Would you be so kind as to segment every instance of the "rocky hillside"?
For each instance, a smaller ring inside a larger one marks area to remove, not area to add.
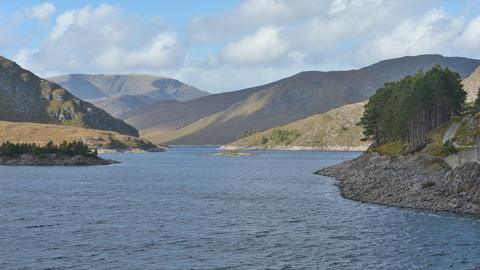
[[[148,150],[156,148],[156,146],[145,140],[111,131],[107,131],[81,128],[77,127],[23,122],[16,122],[0,121],[0,143],[8,141],[15,143],[34,143],[42,145],[47,144],[50,140],[57,144],[59,144],[65,140],[69,142],[75,140],[79,140],[88,144],[90,148],[123,150],[136,149]]]
[[[477,67],[475,71],[462,81],[462,83],[464,87],[464,89],[467,93],[467,102],[474,102],[478,94],[478,92],[480,88],[480,66],[478,67]]]
[[[70,91],[79,98],[88,100],[97,106],[116,116],[120,117],[133,109],[153,103],[154,101],[165,100],[187,101],[208,95],[208,93],[174,79],[157,76],[147,75],[107,75],[99,74],[95,75],[79,74],[72,74],[49,78],[51,80],[57,83]]]
[[[21,68],[19,65],[12,61],[0,56],[0,120],[26,122],[48,123],[98,129],[116,131],[123,134],[137,136],[139,131],[122,121],[113,117],[103,110],[96,107],[95,106],[76,97],[60,86],[55,83],[40,78],[31,72]]]
[[[329,111],[325,113],[314,115],[291,123],[284,126],[274,128],[261,132],[257,132],[251,135],[227,145],[223,148],[230,149],[240,149],[244,148],[263,149],[307,149],[330,150],[365,150],[369,147],[369,142],[363,142],[362,128],[357,125],[364,110],[365,102],[346,105]]]
[[[168,102],[162,101],[137,109],[123,117],[126,121],[141,130],[141,135],[157,143],[178,144],[224,144],[232,142],[251,132],[260,131],[287,124],[311,115],[322,113],[344,105],[366,100],[381,86],[386,82],[398,80],[406,75],[414,73],[421,69],[428,69],[437,63],[459,72],[462,77],[468,76],[480,64],[480,60],[455,57],[445,57],[438,55],[422,55],[388,60],[358,70],[344,71],[322,72],[313,71],[301,73],[269,84],[243,90],[207,96],[195,100],[184,102]]]

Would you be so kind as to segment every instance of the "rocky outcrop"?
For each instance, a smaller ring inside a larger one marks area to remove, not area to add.
[[[467,93],[467,102],[474,102],[477,97],[480,86],[480,65],[475,71],[462,81],[464,88]]]
[[[107,165],[119,163],[119,162],[113,160],[109,160],[103,159],[99,157],[89,156],[82,156],[78,155],[74,156],[70,156],[61,154],[52,154],[40,155],[36,156],[29,154],[25,154],[17,157],[0,157],[0,165],[13,166],[84,166],[103,165]]]
[[[343,195],[347,198],[359,201],[391,206],[465,213],[480,214],[480,165],[476,163],[468,163],[451,170],[449,166],[440,159],[424,155],[412,155],[401,157],[394,157],[370,153],[334,166],[319,170],[316,174],[335,177]]]

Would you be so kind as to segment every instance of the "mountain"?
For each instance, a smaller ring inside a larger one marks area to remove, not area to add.
[[[120,133],[134,136],[138,136],[138,132],[136,129],[122,121],[113,117],[103,110],[98,108],[93,105],[78,98],[57,84],[47,80],[41,79],[31,72],[22,68],[14,62],[6,58],[0,56],[0,120],[20,122],[31,122],[56,124],[115,131]]]
[[[369,142],[360,141],[363,137],[362,128],[357,125],[364,111],[365,102],[363,102],[346,105],[329,111],[325,113],[313,115],[303,119],[295,121],[286,125],[255,133],[229,144],[224,147],[229,150],[246,148],[265,149],[308,149],[331,150],[364,150],[369,147]]]
[[[126,121],[141,130],[142,136],[157,143],[178,144],[226,144],[239,139],[247,133],[264,130],[289,123],[316,114],[323,113],[346,104],[354,103],[366,100],[381,86],[386,82],[399,80],[407,75],[415,73],[421,69],[427,70],[437,63],[459,72],[462,77],[468,76],[474,69],[480,65],[480,60],[457,57],[446,57],[439,55],[419,55],[386,60],[358,70],[325,72],[315,71],[302,72],[293,76],[269,84],[237,91],[212,95],[185,102],[171,102],[161,101],[134,110],[124,116]]]
[[[475,71],[462,81],[464,88],[467,93],[467,102],[474,102],[477,97],[478,93],[480,89],[480,66],[475,69]]]
[[[70,142],[74,140],[81,141],[88,144],[90,148],[105,149],[125,150],[132,149],[137,149],[150,150],[155,148],[156,146],[145,140],[139,138],[121,134],[113,131],[109,131],[90,129],[68,126],[22,122],[16,122],[0,121],[0,143],[7,141],[15,143],[35,143],[43,146],[52,140],[56,145],[64,141]]]
[[[107,75],[99,74],[95,75],[79,74],[73,74],[49,78],[70,91],[75,95],[83,99],[86,99],[115,116],[121,116],[133,109],[153,103],[154,101],[167,100],[186,101],[209,95],[209,93],[198,89],[174,79],[157,76],[147,75]]]

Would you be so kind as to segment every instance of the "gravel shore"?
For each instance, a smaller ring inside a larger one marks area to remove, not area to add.
[[[374,153],[369,153],[343,163],[319,170],[316,174],[333,177],[337,179],[343,196],[350,199],[365,202],[391,206],[454,212],[473,214],[480,214],[480,163],[468,163],[451,170],[449,166],[440,159],[422,155],[398,157],[385,156]]]

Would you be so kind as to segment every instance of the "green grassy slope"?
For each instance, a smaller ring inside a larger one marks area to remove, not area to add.
[[[314,148],[330,150],[362,150],[368,147],[370,143],[361,141],[362,136],[362,128],[357,125],[363,112],[364,102],[351,104],[320,114],[317,114],[291,123],[286,125],[273,128],[262,132],[258,132],[229,144],[226,146],[231,148],[254,147],[270,149],[295,148]]]

